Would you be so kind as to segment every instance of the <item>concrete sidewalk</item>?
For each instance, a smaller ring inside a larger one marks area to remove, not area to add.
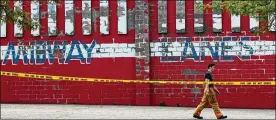
[[[133,106],[121,106],[99,105],[70,105],[38,104],[1,104],[1,119],[193,119],[192,114],[195,108],[177,107],[171,107]],[[228,119],[275,119],[275,110],[270,110],[248,109],[222,109],[223,113],[228,116]],[[203,119],[215,119],[214,113],[211,108],[206,108],[202,113]]]

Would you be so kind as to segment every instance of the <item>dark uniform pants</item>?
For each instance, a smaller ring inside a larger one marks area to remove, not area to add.
[[[206,90],[204,90],[204,94],[202,98],[201,103],[199,104],[194,112],[194,114],[200,115],[201,111],[205,108],[208,107],[209,103],[211,105],[215,114],[217,118],[221,116],[222,114],[219,107],[216,97],[216,93],[215,93],[213,88],[209,88],[209,95],[206,95]]]

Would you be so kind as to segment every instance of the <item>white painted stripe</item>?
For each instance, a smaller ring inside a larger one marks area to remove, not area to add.
[[[231,15],[231,28],[232,32],[240,32],[241,31],[241,27],[240,23],[241,19],[240,20],[240,15],[236,16],[235,15]]]
[[[0,37],[6,37],[6,32],[7,34],[6,27],[6,21],[0,21]],[[1,13],[0,14],[3,18],[1,18],[5,20],[6,18],[6,13],[4,11]]]
[[[48,36],[53,36],[57,35],[57,22],[56,24],[57,18],[57,12],[56,3],[53,1],[48,1]]]
[[[118,22],[118,34],[127,34],[127,4],[126,0],[118,0],[117,4],[118,4],[117,10]]]
[[[75,18],[74,14],[75,16],[74,0],[66,0],[65,3],[65,34],[68,35],[74,35],[74,18],[75,20],[74,16]]]
[[[167,23],[168,25],[167,20],[167,1],[163,0],[158,0],[158,33],[167,33]]]
[[[269,25],[268,23],[269,27],[268,25],[269,28],[269,31],[276,31],[276,13],[273,14],[275,15],[269,15],[268,20]]]
[[[90,35],[92,32],[91,26],[92,20],[91,3],[91,1],[89,0],[90,1],[86,0],[82,0],[82,25],[83,35]]]
[[[39,14],[40,9],[39,5],[39,1],[31,1],[31,17],[32,23],[37,23],[37,25],[40,21],[40,12]],[[33,36],[39,36],[40,34],[40,28],[38,27],[37,29],[31,30],[32,37]]]
[[[222,14],[217,14],[213,13],[212,15],[213,21],[213,31],[216,32],[222,32]]]
[[[203,0],[194,0],[194,32],[204,32],[204,27],[203,29],[204,25],[204,11],[199,9],[197,9],[197,5],[199,5],[203,3]]]
[[[109,19],[108,15],[109,17],[109,12],[104,9],[109,9],[109,5],[108,0],[101,0],[100,3],[100,33],[105,35],[108,34],[109,34]]]
[[[212,19],[213,23],[213,32],[222,32],[222,10],[218,9],[220,10],[214,9],[212,9],[212,17],[213,21]],[[216,0],[216,2],[222,2],[222,0]],[[214,0],[213,2],[215,2]]]
[[[185,31],[185,2],[184,0],[182,1],[177,0],[176,3],[176,32],[179,33],[184,33]]]
[[[250,17],[250,31],[256,31],[260,28],[258,28],[259,26],[259,22],[256,18]]]
[[[14,36],[17,37],[22,37],[23,35],[23,31],[22,27],[18,26],[20,25],[16,23],[14,25]],[[22,0],[17,0],[19,1],[14,1],[14,10],[22,11],[23,9],[23,4]],[[24,18],[20,17],[17,19],[21,20]]]

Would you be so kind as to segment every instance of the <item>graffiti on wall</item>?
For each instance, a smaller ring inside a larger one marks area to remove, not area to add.
[[[211,56],[214,61],[233,61],[236,56],[241,60],[251,60],[251,56],[270,55],[275,55],[275,41],[254,40],[250,37],[216,37],[218,38],[206,37],[191,38],[187,37],[181,37],[177,38],[160,38],[160,42],[155,42],[151,43],[151,56],[159,56],[162,62],[179,62],[184,61],[188,59],[191,59],[195,61],[204,61],[206,56]]]
[[[128,57],[135,57],[135,44],[118,43],[104,44],[97,44],[95,39],[91,43],[87,44],[82,41],[78,40],[73,40],[70,44],[67,40],[60,41],[56,41],[40,40],[38,41],[31,41],[27,44],[22,42],[9,42],[7,46],[1,46],[1,55],[2,65],[6,65],[10,60],[14,66],[15,65],[18,64],[19,60],[22,59],[24,65],[32,64],[41,65],[45,64],[47,59],[49,64],[53,64],[57,59],[59,64],[68,64],[72,60],[78,60],[82,64],[91,64],[91,58],[97,58]],[[59,57],[56,56],[57,52],[61,52],[62,55]]]
[[[250,56],[275,55],[275,41],[253,40],[249,37],[240,37],[238,41],[236,37],[222,37],[219,39],[210,40],[208,37],[202,38],[198,38],[201,40],[197,40],[190,38],[181,37],[177,38],[173,38],[174,42],[171,38],[160,38],[160,42],[150,42],[151,57],[160,57],[161,62],[182,62],[186,60],[191,59],[197,62],[204,61],[206,56],[212,57],[213,61],[233,61],[235,57],[239,58],[241,60],[252,60]],[[48,58],[49,63],[52,64],[55,58],[55,51],[57,50],[62,52],[63,56],[58,59],[59,64],[68,64],[70,60],[79,60],[81,64],[90,64],[92,57],[100,57],[104,58],[109,57],[135,57],[135,44],[119,43],[100,44],[96,44],[96,40],[93,40],[90,44],[86,44],[78,40],[73,40],[70,44],[67,40],[59,41],[55,41],[40,40],[27,43],[17,42],[9,42],[7,46],[1,46],[1,60],[3,65],[7,64],[8,60],[11,60],[14,65],[18,63],[19,59],[23,59],[23,62],[25,65],[30,64],[44,64]]]

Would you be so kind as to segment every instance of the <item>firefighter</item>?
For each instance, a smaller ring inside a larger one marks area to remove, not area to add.
[[[204,118],[200,116],[202,110],[208,106],[210,104],[212,107],[215,114],[218,120],[219,119],[224,119],[228,117],[223,115],[222,114],[219,107],[218,102],[215,95],[220,93],[217,88],[213,85],[213,83],[208,84],[210,83],[208,82],[213,82],[212,72],[214,71],[215,67],[215,65],[213,64],[209,64],[208,66],[208,70],[205,75],[204,79],[207,84],[205,84],[205,87],[203,96],[200,104],[198,105],[193,114],[193,117],[198,119],[202,119]]]

